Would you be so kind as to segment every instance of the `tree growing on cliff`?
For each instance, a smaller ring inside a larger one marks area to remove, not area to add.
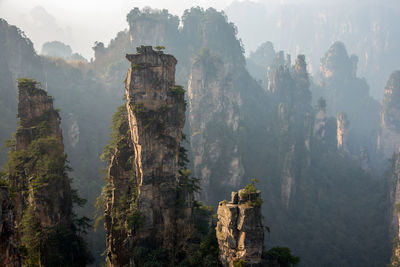
[[[18,84],[20,101],[18,113],[20,120],[20,125],[13,140],[8,142],[9,146],[8,161],[6,165],[7,178],[10,182],[11,190],[14,194],[13,199],[18,209],[16,223],[19,227],[20,245],[20,251],[24,266],[57,266],[61,264],[65,266],[85,266],[92,261],[92,257],[82,236],[88,226],[88,219],[84,217],[79,219],[73,211],[73,204],[81,205],[85,203],[70,186],[71,179],[67,175],[71,169],[67,164],[67,157],[65,153],[59,127],[59,116],[58,111],[53,109],[52,98],[41,88],[39,83],[31,79],[20,79]]]

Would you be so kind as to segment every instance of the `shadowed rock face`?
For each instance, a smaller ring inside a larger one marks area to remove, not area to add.
[[[378,142],[378,146],[387,158],[391,158],[392,154],[398,152],[400,145],[400,71],[394,71],[391,75],[387,83],[385,90],[385,94],[382,106],[381,117],[381,130]]]
[[[16,135],[17,143],[17,150],[27,149],[30,143],[34,140],[39,137],[40,133],[37,132],[39,123],[46,121],[48,125],[46,135],[56,138],[63,147],[62,134],[59,126],[60,122],[60,117],[53,107],[53,100],[44,90],[33,87],[28,83],[19,83],[19,90],[18,116],[21,126],[17,131]]]
[[[399,209],[400,199],[400,154],[393,155],[389,172],[389,176],[387,177],[389,186],[390,186],[389,191],[389,197],[392,207],[391,213],[391,217],[390,234],[391,240],[396,240],[393,243],[392,265],[390,266],[398,266],[400,263],[400,245],[399,241],[400,235],[399,227],[400,223]]]
[[[8,189],[0,186],[0,266],[16,267],[21,265],[18,252],[14,229],[14,215],[12,209],[12,205],[9,194]]]
[[[178,159],[180,143],[182,138],[182,131],[185,121],[185,107],[184,92],[182,88],[175,86],[175,66],[177,62],[175,58],[160,51],[155,51],[149,46],[137,47],[137,54],[127,55],[127,59],[132,63],[127,75],[126,92],[129,124],[135,157],[134,161],[138,190],[137,207],[144,220],[141,230],[136,233],[135,244],[150,243],[167,248],[172,248],[176,245],[178,232],[190,231],[190,224],[188,220],[183,224],[181,229],[177,230],[177,209],[175,204],[177,199],[178,173]],[[189,208],[188,213],[188,219],[190,214]]]
[[[195,176],[201,178],[202,195],[202,199],[212,203],[216,201],[218,194],[232,188],[237,188],[240,184],[244,174],[244,170],[241,153],[238,142],[241,116],[240,111],[243,104],[243,97],[240,88],[235,88],[232,78],[235,74],[235,70],[230,62],[225,62],[217,56],[213,55],[207,50],[194,60],[188,85],[189,106],[190,110],[189,115],[189,120],[191,131],[191,145],[193,160],[193,168]]]
[[[262,223],[260,193],[260,191],[248,194],[244,188],[238,192],[232,192],[232,200],[228,203],[225,201],[220,202],[218,208],[218,220],[216,231],[218,241],[220,250],[220,259],[224,266],[234,266],[235,261],[243,260],[251,266],[261,266],[263,246],[264,236],[264,231]]]

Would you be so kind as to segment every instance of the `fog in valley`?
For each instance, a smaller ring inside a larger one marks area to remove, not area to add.
[[[0,144],[0,266],[272,266],[400,266],[399,214],[400,196],[400,3],[396,0],[217,0],[170,0],[63,1],[59,0],[0,0]]]

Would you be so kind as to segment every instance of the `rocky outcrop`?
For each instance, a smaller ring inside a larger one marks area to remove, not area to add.
[[[142,46],[137,48],[137,54],[127,55],[127,59],[132,63],[127,75],[126,92],[127,102],[126,106],[129,120],[129,126],[134,153],[134,165],[137,188],[137,210],[143,220],[139,231],[135,232],[134,241],[135,245],[151,244],[156,247],[162,247],[171,252],[170,256],[181,248],[185,237],[189,236],[192,226],[191,219],[191,197],[186,197],[182,207],[177,208],[178,170],[178,160],[180,144],[182,137],[182,131],[185,121],[185,108],[184,91],[182,87],[175,85],[175,66],[177,62],[175,58],[160,51],[154,51],[151,46]]]
[[[386,158],[390,158],[393,154],[398,152],[400,148],[400,71],[394,71],[391,75],[387,83],[385,90],[385,94],[384,99],[382,104],[381,117],[381,121],[380,132],[378,140],[378,147],[380,151],[384,154]]]
[[[224,266],[233,267],[235,262],[243,261],[250,266],[262,266],[262,257],[264,237],[264,230],[262,222],[261,207],[261,202],[260,191],[252,190],[247,187],[236,192],[232,192],[232,198],[230,202],[224,201],[219,203],[217,212],[218,220],[216,231],[220,252],[220,259]]]
[[[8,189],[3,183],[0,187],[0,265],[7,267],[16,267],[21,266],[19,255],[17,248],[17,241],[15,236],[14,225],[14,221],[13,206],[10,199],[9,193]]]

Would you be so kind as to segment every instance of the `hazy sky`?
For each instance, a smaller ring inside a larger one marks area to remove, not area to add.
[[[143,7],[148,6],[161,9],[166,8],[172,13],[181,15],[185,9],[193,6],[212,7],[222,9],[231,3],[234,0],[67,0],[0,0],[0,18],[6,19],[10,24],[15,25],[22,29],[33,42],[37,51],[40,52],[42,44],[47,41],[58,40],[62,41],[70,45],[74,51],[79,52],[89,59],[92,55],[91,47],[95,41],[101,41],[107,44],[111,38],[115,37],[117,32],[127,28],[126,15],[132,7]]]

